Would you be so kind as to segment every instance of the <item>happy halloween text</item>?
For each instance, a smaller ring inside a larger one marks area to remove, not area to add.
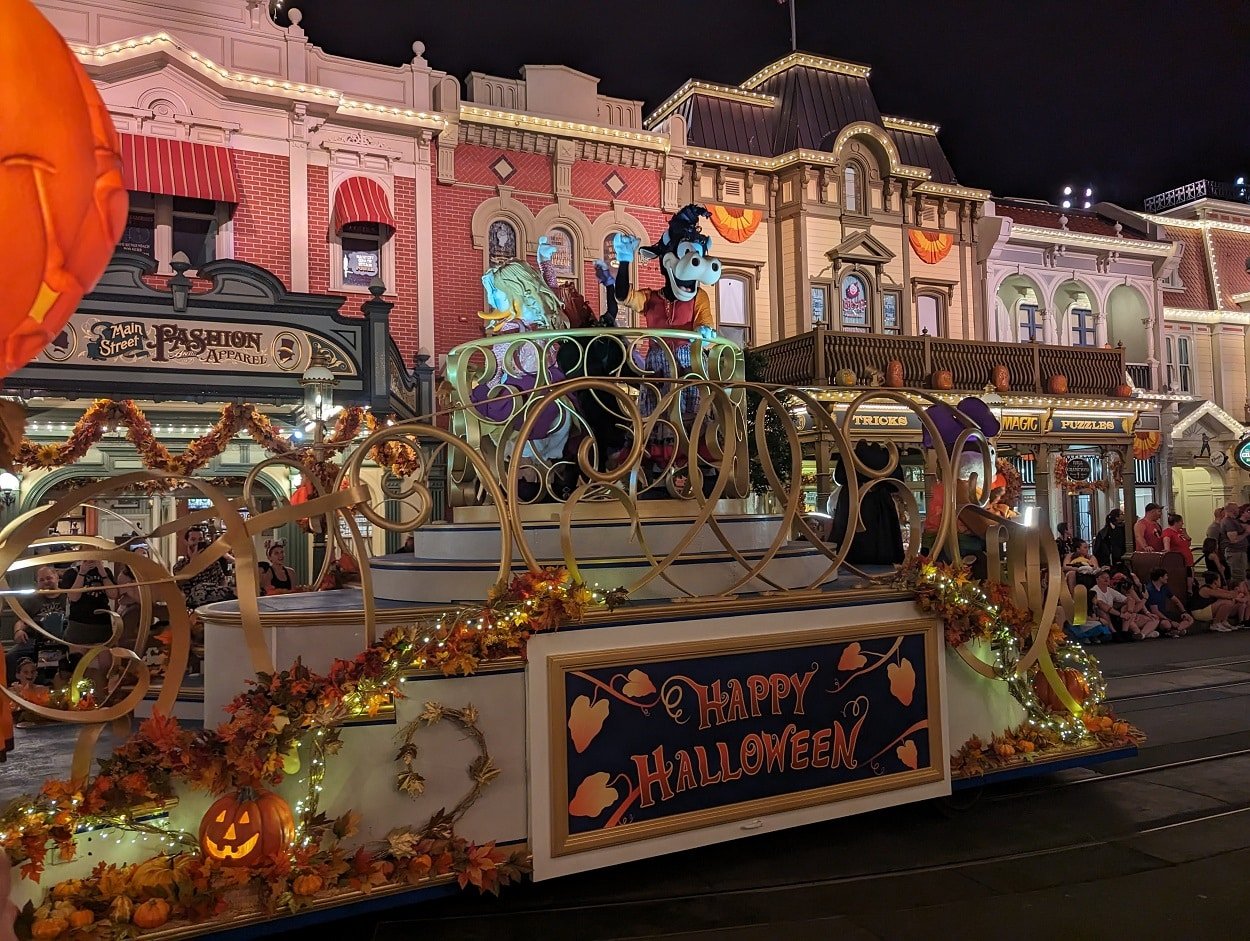
[[[699,730],[724,729],[725,735],[712,743],[667,749],[661,743],[648,753],[631,755],[640,808],[671,800],[684,791],[737,781],[744,777],[817,769],[856,768],[855,752],[861,728],[868,716],[868,700],[862,696],[846,704],[844,720],[821,724],[818,729],[800,728],[799,722],[789,722],[777,732],[752,729],[739,733],[740,724],[764,717],[806,718],[806,698],[819,666],[815,664],[805,673],[751,674],[744,679],[734,678],[703,684],[681,674],[670,677],[660,690],[660,700],[669,717],[680,726],[697,720]]]

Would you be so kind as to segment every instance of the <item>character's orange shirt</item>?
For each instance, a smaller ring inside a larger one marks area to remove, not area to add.
[[[648,327],[654,329],[674,329],[695,332],[703,325],[715,329],[715,319],[712,314],[707,292],[700,288],[691,301],[668,301],[661,291],[643,288],[632,290],[624,304],[641,313]]]

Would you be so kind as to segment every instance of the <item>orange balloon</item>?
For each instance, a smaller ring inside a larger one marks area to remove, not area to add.
[[[123,230],[128,212],[118,137],[98,92],[61,36],[28,0],[0,0],[0,215],[11,233],[21,233],[7,242],[0,275],[0,379],[32,360],[62,329],[83,297],[105,270]]]

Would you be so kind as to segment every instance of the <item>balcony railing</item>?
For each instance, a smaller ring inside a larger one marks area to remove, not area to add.
[[[1144,391],[1153,391],[1153,383],[1152,370],[1148,364],[1134,363],[1129,363],[1126,367],[1127,374],[1133,386],[1137,389]]]
[[[1199,180],[1194,182],[1145,199],[1144,207],[1147,212],[1160,212],[1204,198],[1241,202],[1247,202],[1247,189],[1245,185],[1211,180]]]
[[[930,388],[934,372],[950,371],[954,390],[979,390],[991,383],[996,366],[1006,367],[1013,392],[1048,393],[1052,376],[1065,375],[1070,393],[1106,396],[1125,381],[1124,350],[944,339],[930,336],[911,337],[832,331],[820,328],[759,348],[768,357],[763,379],[770,383],[798,385],[834,385],[839,372],[850,368],[856,374],[856,385],[871,385],[874,374],[885,374],[891,361],[902,363],[904,387]]]

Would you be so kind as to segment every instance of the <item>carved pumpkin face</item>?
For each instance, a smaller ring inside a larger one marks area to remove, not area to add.
[[[97,90],[60,35],[28,0],[11,0],[0,6],[0,183],[0,216],[13,231],[24,234],[7,242],[0,288],[0,378],[23,366],[62,330],[84,293],[91,289],[106,267],[124,227],[128,207],[117,135]]]
[[[294,838],[294,821],[291,809],[285,800],[271,792],[241,792],[218,799],[207,811],[200,825],[200,846],[204,854],[229,866],[249,866],[278,855],[289,847]]]

